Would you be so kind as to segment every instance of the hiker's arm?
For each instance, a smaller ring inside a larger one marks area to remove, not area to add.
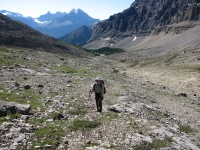
[[[91,88],[89,92],[91,93],[94,92],[94,86],[93,84],[92,89]]]

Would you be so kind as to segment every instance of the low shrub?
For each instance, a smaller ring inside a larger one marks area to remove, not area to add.
[[[184,132],[188,134],[189,133],[193,132],[192,128],[190,126],[184,125],[180,125],[179,127],[181,132]]]
[[[173,139],[170,137],[169,137],[164,140],[159,140],[157,139],[152,142],[153,143],[145,142],[142,144],[135,147],[134,146],[134,150],[149,150],[158,149],[162,148],[167,147],[169,146],[172,141],[173,143]]]
[[[94,128],[100,125],[102,123],[95,121],[80,120],[76,119],[76,121],[75,119],[72,126],[70,126],[71,129],[76,131],[77,130],[82,130],[87,129]]]

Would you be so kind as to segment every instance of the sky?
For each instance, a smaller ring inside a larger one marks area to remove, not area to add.
[[[69,13],[72,9],[77,9],[79,8],[89,15],[90,17],[102,20],[107,19],[112,15],[116,14],[130,7],[130,5],[135,1],[133,0],[0,0],[0,10],[6,10],[12,12],[17,12],[25,16],[29,16],[35,18],[39,17],[41,15],[46,14],[49,10],[51,13],[60,12],[65,12]]]

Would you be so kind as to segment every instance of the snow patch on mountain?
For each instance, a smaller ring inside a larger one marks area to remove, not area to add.
[[[74,12],[74,13],[78,14],[78,13],[80,9],[72,9],[70,13]]]
[[[52,21],[39,21],[38,19],[34,19],[35,22],[41,25],[47,24],[51,22]]]
[[[30,18],[28,17],[18,13],[6,11],[5,11],[1,14],[8,16],[17,17]]]
[[[74,24],[70,21],[67,20],[61,23],[57,22],[58,21],[54,22],[53,22],[52,26],[53,28],[57,27],[58,29],[58,27],[71,25]]]
[[[132,41],[134,41],[138,38],[137,37],[136,35]]]

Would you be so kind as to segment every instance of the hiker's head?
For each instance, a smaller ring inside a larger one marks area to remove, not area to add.
[[[98,83],[100,83],[100,77],[98,77],[94,80]]]

